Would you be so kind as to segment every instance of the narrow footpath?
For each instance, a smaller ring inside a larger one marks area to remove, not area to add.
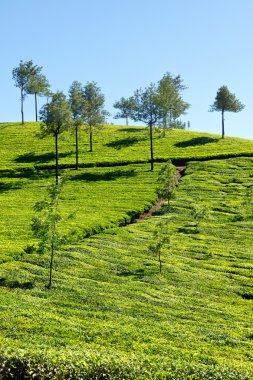
[[[152,208],[142,214],[132,222],[135,222],[133,223],[142,221],[152,216],[157,210],[161,208],[162,204],[167,200],[162,198],[158,200],[158,201]],[[176,166],[178,181],[183,176],[186,169],[186,166]]]

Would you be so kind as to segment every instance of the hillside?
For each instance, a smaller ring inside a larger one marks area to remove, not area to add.
[[[129,224],[134,217],[150,207],[156,200],[156,181],[161,162],[156,163],[153,174],[149,169],[148,133],[144,128],[106,126],[96,138],[93,153],[88,152],[87,136],[83,133],[80,143],[80,170],[70,170],[61,198],[60,206],[63,217],[74,212],[75,218],[61,223],[62,230],[72,233],[73,240],[56,252],[52,290],[45,289],[48,277],[49,256],[36,253],[31,247],[37,244],[30,227],[34,203],[45,197],[47,184],[54,182],[54,172],[50,167],[54,165],[54,148],[52,139],[39,140],[35,135],[39,125],[29,123],[24,126],[17,124],[0,125],[1,144],[0,183],[1,226],[0,281],[0,379],[239,379],[251,379],[253,375],[252,259],[253,225],[253,141],[231,138],[222,140],[217,136],[186,131],[171,131],[164,140],[156,136],[154,144],[156,161],[165,161],[169,158],[186,161],[186,171],[177,188],[176,197],[145,221]],[[170,240],[162,252],[163,269],[160,275],[157,258],[149,249],[157,223],[168,219]],[[74,165],[74,147],[71,134],[60,146],[60,162],[64,167]],[[206,209],[206,217],[199,220],[193,217],[196,207]]]

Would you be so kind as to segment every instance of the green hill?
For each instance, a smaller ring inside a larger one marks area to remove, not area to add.
[[[178,130],[170,132],[164,140],[157,134],[154,141],[155,158],[158,162],[170,159],[187,161],[187,168],[178,186],[175,199],[166,204],[151,218],[138,223],[128,224],[134,217],[150,207],[156,200],[156,179],[162,163],[156,162],[153,174],[149,169],[149,156],[148,135],[145,128],[106,126],[96,138],[94,153],[88,152],[88,137],[83,133],[80,142],[80,156],[81,168],[77,171],[70,168],[59,206],[64,217],[73,212],[76,217],[60,225],[63,231],[72,233],[72,241],[56,252],[52,290],[45,289],[48,277],[49,255],[36,253],[30,246],[38,244],[30,228],[34,203],[45,197],[47,184],[54,182],[54,148],[52,139],[39,140],[35,135],[39,129],[39,125],[28,123],[24,126],[17,124],[0,124],[1,139],[0,190],[1,219],[0,224],[0,379],[251,379],[253,374],[253,319],[252,314],[253,284],[252,278],[253,210],[253,141],[227,137],[223,140],[213,135]],[[170,242],[162,250],[163,269],[160,275],[157,259],[149,248],[157,222],[169,219]],[[74,165],[74,138],[70,135],[60,143],[60,164],[64,167]],[[193,217],[197,207],[207,210],[206,217],[199,221]]]

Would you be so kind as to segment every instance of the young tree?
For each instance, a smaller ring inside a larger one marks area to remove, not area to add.
[[[234,112],[236,113],[241,111],[245,106],[237,99],[235,95],[230,92],[227,86],[221,86],[218,90],[213,105],[210,106],[210,111],[217,111],[221,112],[222,116],[222,137],[223,139],[225,135],[224,122],[224,112]]]
[[[150,153],[151,171],[153,171],[154,165],[153,142],[153,127],[161,118],[162,114],[160,106],[157,100],[158,96],[157,87],[155,84],[151,83],[150,85],[143,90],[143,89],[136,90],[132,99],[133,103],[133,107],[131,117],[135,121],[140,121],[145,123],[149,127],[150,149]]]
[[[198,231],[198,230],[200,222],[205,220],[208,219],[209,215],[209,211],[207,207],[205,205],[193,204],[192,211],[192,215],[195,221],[195,229],[197,233]]]
[[[45,137],[47,135],[53,135],[55,140],[55,146],[56,168],[56,186],[58,183],[58,174],[59,170],[58,165],[58,139],[59,135],[63,133],[66,129],[70,128],[72,120],[71,117],[71,108],[69,103],[67,102],[66,97],[62,92],[58,92],[52,95],[52,99],[50,103],[44,105],[40,111],[40,120],[43,122],[41,126],[41,137]]]
[[[169,201],[174,195],[178,181],[177,173],[176,171],[176,167],[172,164],[170,160],[169,160],[166,165],[163,166],[160,171],[158,177],[158,181],[157,179],[158,184],[157,193],[159,198],[164,198],[168,200],[169,203]]]
[[[90,152],[94,151],[93,150],[93,132],[94,128],[100,126],[105,122],[105,118],[108,112],[104,110],[104,105],[105,99],[103,94],[102,94],[100,89],[95,82],[88,82],[85,86],[83,90],[84,103],[83,114],[83,121],[87,124],[87,128],[90,138]]]
[[[156,254],[158,256],[159,266],[159,271],[161,275],[162,269],[162,265],[161,254],[165,244],[168,244],[170,241],[168,219],[164,219],[157,223],[153,234],[153,241],[149,246],[150,249],[152,253]]]
[[[32,60],[25,62],[24,63],[21,59],[19,66],[13,69],[12,72],[12,76],[15,82],[15,86],[19,88],[20,88],[21,94],[21,108],[22,124],[24,124],[24,116],[23,105],[26,93],[26,87],[28,83],[32,78],[34,76],[40,72],[42,68],[38,66],[33,64]]]
[[[30,77],[29,80],[25,86],[25,90],[27,94],[34,94],[35,100],[35,111],[36,123],[38,120],[37,99],[37,95],[42,96],[48,96],[48,95],[50,91],[50,85],[45,75],[41,74],[40,71],[43,68],[39,68],[39,72],[38,72]]]
[[[81,83],[77,81],[74,81],[71,86],[69,90],[69,102],[71,107],[72,113],[72,117],[75,130],[76,150],[76,169],[78,169],[78,132],[79,128],[83,121],[84,105],[84,99],[83,88]]]
[[[59,233],[58,225],[62,219],[59,208],[59,198],[62,191],[63,183],[62,179],[57,185],[53,185],[48,188],[48,197],[41,201],[36,203],[33,207],[35,214],[32,220],[32,230],[35,236],[40,239],[39,244],[39,252],[44,253],[51,251],[50,257],[49,272],[49,282],[47,287],[51,289],[52,281],[52,274],[54,255],[55,251],[64,241],[64,237]]]
[[[116,118],[125,118],[126,120],[126,125],[128,125],[128,121],[129,117],[131,117],[132,110],[134,106],[134,103],[132,98],[126,98],[122,97],[119,101],[115,102],[113,106],[114,108],[119,109],[119,112],[113,117]]]

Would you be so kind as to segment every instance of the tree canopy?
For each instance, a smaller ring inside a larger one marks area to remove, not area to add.
[[[53,135],[55,139],[56,166],[56,184],[58,184],[58,136],[66,130],[70,128],[72,119],[71,116],[71,109],[70,105],[67,101],[66,96],[61,92],[57,92],[52,95],[52,99],[50,103],[44,105],[40,111],[40,118],[43,123],[41,126],[41,136],[43,137],[47,135]]]
[[[33,64],[33,61],[31,60],[24,62],[21,60],[18,67],[14,68],[12,71],[12,76],[14,80],[15,84],[15,86],[19,88],[21,92],[21,110],[22,124],[24,124],[24,116],[23,105],[26,93],[26,87],[33,77],[40,73],[42,67]]]
[[[214,102],[210,107],[210,111],[218,111],[222,113],[222,137],[223,139],[225,135],[224,122],[224,112],[234,112],[236,113],[241,111],[245,106],[236,98],[235,94],[231,93],[228,88],[227,86],[223,85],[218,89]]]
[[[101,89],[97,85],[97,83],[92,81],[86,84],[83,89],[83,101],[84,99],[83,108],[83,121],[87,124],[90,137],[90,152],[94,151],[93,150],[93,128],[97,126],[101,125],[105,122],[105,118],[108,113],[104,108],[105,96],[101,93]]]

